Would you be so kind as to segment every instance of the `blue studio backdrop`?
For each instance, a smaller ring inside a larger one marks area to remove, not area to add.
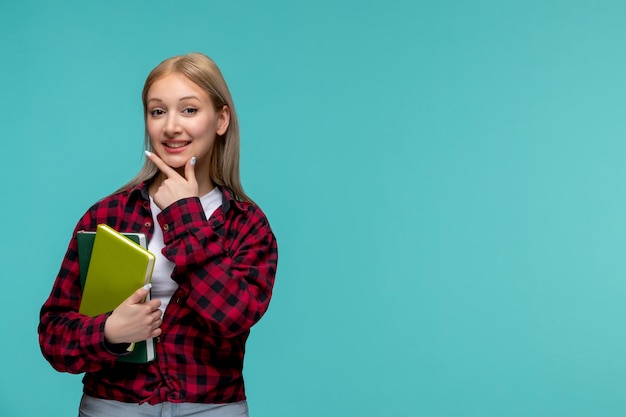
[[[166,57],[198,50],[212,57],[221,68],[233,94],[242,127],[242,184],[268,215],[279,242],[280,258],[274,297],[266,317],[251,331],[244,372],[252,417],[412,416],[605,417],[626,415],[626,193],[626,54],[626,3],[617,1],[381,0],[189,2],[1,0],[0,5],[0,109],[1,154],[0,255],[3,292],[0,313],[2,319],[0,415],[4,417],[76,416],[82,376],[56,373],[41,356],[36,333],[39,309],[49,292],[77,220],[90,205],[129,180],[142,164],[143,125],[140,92],[148,72]]]

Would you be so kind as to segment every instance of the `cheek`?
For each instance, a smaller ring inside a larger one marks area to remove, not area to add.
[[[146,122],[146,130],[148,134],[152,141],[152,139],[158,132],[154,122]]]
[[[198,123],[193,123],[188,125],[186,129],[188,133],[192,136],[197,138],[204,137],[214,138],[215,134],[215,127],[211,123],[206,121],[201,121],[203,122],[198,121]]]

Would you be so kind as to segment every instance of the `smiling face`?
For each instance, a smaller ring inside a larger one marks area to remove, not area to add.
[[[173,72],[165,75],[153,82],[148,91],[146,99],[146,127],[150,140],[152,151],[158,155],[165,163],[178,171],[182,172],[186,163],[195,156],[197,160],[195,171],[198,178],[209,178],[211,152],[217,135],[222,135],[227,131],[229,120],[229,111],[227,105],[216,111],[208,93],[199,86],[180,73]]]

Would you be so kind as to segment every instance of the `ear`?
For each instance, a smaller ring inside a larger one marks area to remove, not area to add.
[[[228,106],[224,105],[222,109],[218,112],[217,117],[217,128],[216,133],[220,136],[224,134],[227,130],[229,126],[230,118],[230,110]]]

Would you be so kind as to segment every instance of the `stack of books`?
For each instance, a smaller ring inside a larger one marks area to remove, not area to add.
[[[155,258],[154,254],[147,250],[147,244],[145,235],[140,233],[120,233],[107,225],[99,224],[95,232],[81,231],[77,233],[80,274],[81,284],[83,291],[79,312],[91,316],[107,313],[112,311],[138,289],[151,281]],[[131,344],[130,353],[120,356],[118,361],[137,363],[145,363],[155,359],[155,348],[153,338],[148,340]]]

